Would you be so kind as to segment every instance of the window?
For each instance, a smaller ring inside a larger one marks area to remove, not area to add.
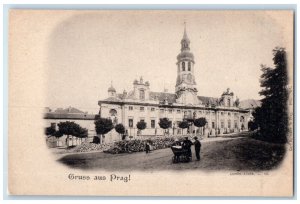
[[[128,122],[130,128],[134,127],[133,126],[133,119],[129,119]]]
[[[228,106],[232,105],[231,104],[231,100],[229,98],[228,100]]]
[[[182,62],[182,71],[185,71],[185,62]]]
[[[155,111],[155,108],[152,107],[151,110],[152,112]]]
[[[215,122],[212,122],[212,127],[214,130],[215,126]]]
[[[228,128],[231,128],[231,120],[228,120]]]
[[[140,107],[140,111],[144,111],[144,107]]]
[[[199,114],[202,114],[202,111],[199,111]]]
[[[177,113],[180,114],[182,112],[179,110],[177,110]]]
[[[168,113],[172,113],[172,109],[167,110],[170,112]]]
[[[164,113],[164,109],[160,109],[160,113]]]
[[[145,92],[142,88],[139,92],[140,92],[140,100],[144,100],[145,98]]]
[[[238,128],[238,125],[236,119],[234,122],[234,128]]]
[[[133,110],[133,106],[129,106],[129,110],[132,111]]]
[[[230,114],[232,113],[228,112],[228,116],[232,115]]]
[[[114,109],[112,109],[109,111],[111,117],[112,116],[116,116],[117,115],[117,111]]]
[[[221,116],[222,115],[225,113],[221,112]]]
[[[144,119],[140,119],[140,122],[145,122]]]
[[[224,128],[224,121],[221,121],[221,128]]]
[[[188,71],[191,71],[191,62],[188,62]]]
[[[151,128],[155,128],[155,120],[151,120]]]

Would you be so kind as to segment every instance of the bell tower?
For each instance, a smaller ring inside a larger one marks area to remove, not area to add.
[[[190,41],[187,35],[186,28],[186,22],[185,24],[183,37],[181,41],[181,52],[178,54],[177,59],[177,77],[175,89],[176,95],[176,102],[179,103],[189,105],[187,104],[194,105],[198,105],[199,101],[197,97],[197,91],[194,73],[194,63],[195,65],[194,57],[193,53],[190,52]]]

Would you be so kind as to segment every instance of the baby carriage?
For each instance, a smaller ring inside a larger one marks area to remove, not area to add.
[[[185,162],[189,162],[190,160],[189,151],[187,149],[183,149],[183,148],[179,146],[180,147],[176,146],[172,146],[171,148],[174,155],[172,158],[172,162],[174,163]]]

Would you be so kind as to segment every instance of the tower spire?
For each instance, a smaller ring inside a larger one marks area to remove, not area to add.
[[[181,51],[186,50],[190,50],[189,46],[190,42],[190,41],[187,35],[186,28],[186,23],[184,20],[184,32],[183,37],[181,41]]]
[[[186,21],[184,21],[184,33],[183,38],[185,39],[189,37],[187,37],[186,28]]]

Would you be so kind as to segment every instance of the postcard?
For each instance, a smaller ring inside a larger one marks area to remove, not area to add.
[[[294,43],[294,11],[288,10],[52,10],[10,9],[9,14],[9,70],[8,170],[8,189],[10,195],[131,196],[248,196],[293,197],[294,141],[293,125]]]

